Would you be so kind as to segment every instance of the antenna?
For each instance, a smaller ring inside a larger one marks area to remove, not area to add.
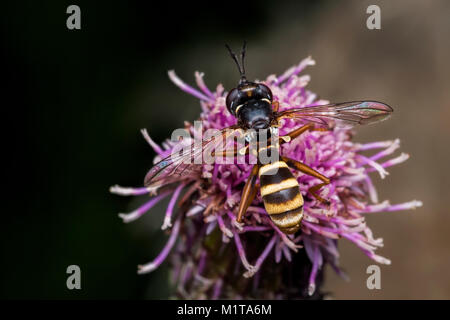
[[[241,51],[240,59],[241,57],[241,61],[240,63],[236,55],[229,46],[230,45],[226,44],[225,45],[229,52],[232,58],[235,62],[237,66],[240,73],[241,77],[239,84],[242,84],[247,82],[247,80],[245,74],[245,67],[244,62],[246,50],[246,42],[245,40]]]
[[[243,74],[245,78],[245,64],[244,62],[246,50],[246,44],[247,44],[245,40],[244,41],[243,46],[241,50],[241,60],[242,72],[241,77]]]

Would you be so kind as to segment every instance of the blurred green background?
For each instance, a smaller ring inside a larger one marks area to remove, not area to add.
[[[366,269],[372,262],[353,245],[341,241],[341,263],[352,279],[347,283],[328,270],[326,288],[335,298],[378,299],[435,299],[450,298],[450,232],[450,218],[447,201],[449,192],[450,80],[450,2],[446,1],[300,1],[279,3],[274,1],[242,2],[222,1],[193,4],[188,2],[155,4],[129,1],[111,2],[75,1],[10,1],[2,5],[4,91],[3,108],[4,171],[6,175],[2,224],[1,297],[11,299],[122,299],[167,298],[172,290],[167,285],[168,270],[165,266],[148,275],[137,276],[136,265],[154,259],[167,238],[161,230],[163,206],[154,209],[138,221],[125,226],[116,213],[130,211],[141,201],[110,195],[108,189],[110,185],[140,186],[155,154],[140,136],[139,129],[146,128],[157,143],[168,137],[173,130],[183,126],[183,120],[195,120],[200,110],[198,101],[177,89],[168,79],[166,70],[173,69],[188,83],[194,83],[194,71],[203,71],[210,89],[222,82],[227,90],[236,84],[237,72],[224,47],[225,42],[238,49],[245,38],[248,42],[247,71],[249,79],[261,79],[272,73],[278,74],[311,54],[318,64],[305,72],[313,77],[309,88],[330,101],[369,99],[385,101],[395,108],[395,117],[379,125],[359,129],[355,140],[363,142],[401,138],[403,151],[411,155],[410,161],[389,170],[391,174],[383,181],[374,175],[380,198],[396,203],[417,199],[424,201],[424,207],[411,212],[383,213],[367,217],[376,237],[384,237],[385,247],[377,253],[392,259],[393,264],[382,268],[382,290],[369,291],[366,287]],[[80,265],[82,273],[82,291],[66,289],[66,267],[72,264]],[[81,30],[67,30],[66,9],[72,3],[81,7]],[[366,9],[372,3],[381,7],[381,30],[368,30]]]

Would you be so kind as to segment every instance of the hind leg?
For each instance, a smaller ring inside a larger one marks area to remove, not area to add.
[[[257,176],[259,170],[259,166],[258,165],[254,165],[244,187],[238,212],[237,218],[237,222],[241,222],[243,217],[249,206],[255,197],[257,192],[257,188],[256,184]]]
[[[324,182],[307,189],[310,194],[319,201],[326,204],[329,204],[329,201],[324,199],[317,194],[318,191],[324,186],[329,184],[331,180],[327,177],[321,174],[317,171],[302,163],[293,159],[292,159],[285,157],[281,157],[281,158],[287,165],[308,175],[315,177],[319,179]]]

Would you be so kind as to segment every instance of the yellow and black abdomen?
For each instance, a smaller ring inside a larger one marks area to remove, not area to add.
[[[300,192],[298,182],[289,169],[286,163],[282,161],[278,161],[273,163],[267,164],[260,167],[259,172],[261,194],[265,208],[272,220],[282,232],[289,234],[295,233],[300,228],[303,215],[303,198]]]

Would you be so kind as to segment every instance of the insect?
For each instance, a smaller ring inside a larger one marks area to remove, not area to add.
[[[303,216],[303,197],[300,191],[299,184],[290,169],[294,169],[318,179],[322,182],[308,189],[308,193],[322,203],[330,203],[319,195],[320,188],[330,183],[330,179],[303,163],[294,159],[285,157],[280,154],[280,145],[286,143],[308,131],[322,131],[331,130],[336,127],[349,127],[368,124],[387,119],[394,112],[391,107],[383,103],[375,101],[356,101],[290,109],[283,111],[279,111],[279,102],[275,100],[269,87],[263,83],[251,82],[246,79],[244,59],[246,51],[245,41],[239,59],[229,46],[226,46],[240,73],[240,77],[237,87],[231,90],[226,97],[226,105],[228,110],[237,120],[237,124],[220,130],[222,137],[226,139],[235,131],[241,131],[266,132],[269,140],[276,136],[277,141],[269,145],[265,142],[264,146],[258,138],[250,137],[249,144],[256,145],[257,162],[252,168],[244,187],[237,214],[237,221],[241,222],[249,206],[254,199],[259,189],[266,210],[274,224],[283,232],[287,234],[293,234],[300,229]],[[209,148],[213,148],[213,141],[206,141],[197,146],[193,143],[189,152],[170,156],[157,163],[147,174],[144,184],[150,186],[159,182],[163,178],[184,174],[196,169],[191,160],[200,155]],[[282,137],[272,134],[277,133],[280,120],[285,118],[297,121],[303,125]],[[260,155],[263,152],[276,156],[277,161],[266,163],[260,162]],[[223,151],[219,151],[215,154],[230,154]],[[237,156],[238,152],[234,150],[231,156]],[[259,177],[259,187],[257,182]]]

